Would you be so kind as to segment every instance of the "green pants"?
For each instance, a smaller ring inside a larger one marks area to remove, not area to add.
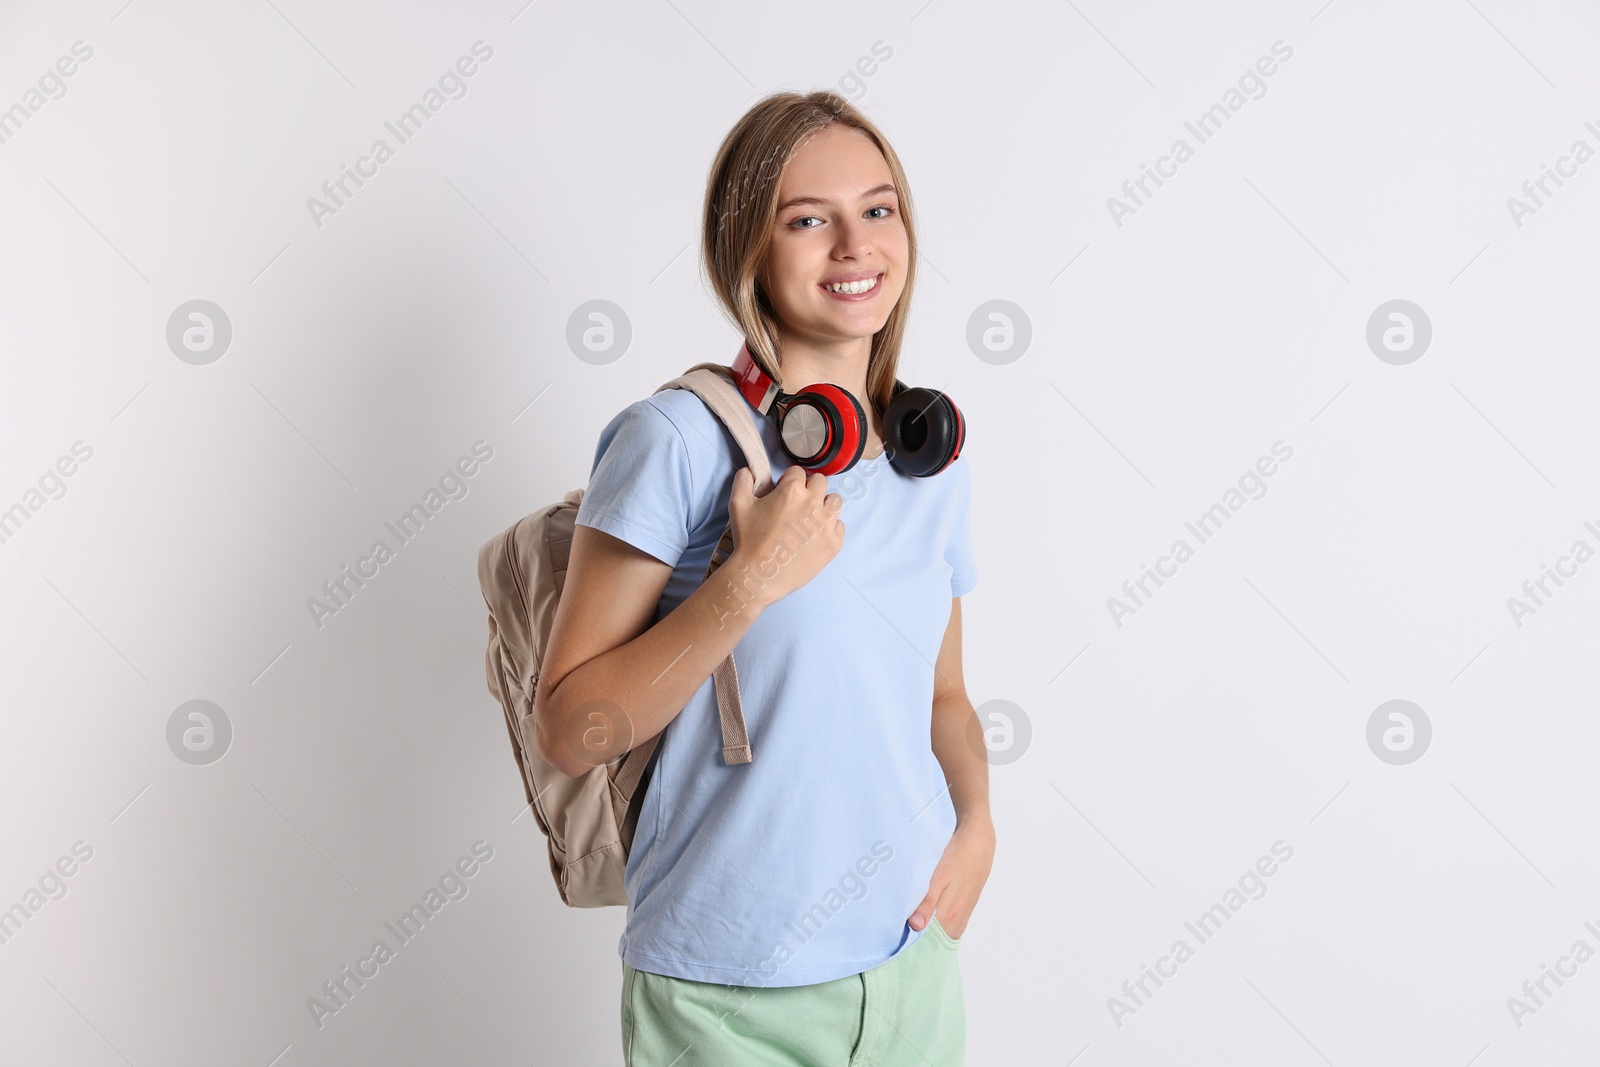
[[[858,974],[826,982],[801,986],[753,987],[698,982],[641,971],[623,963],[621,1022],[625,1067],[961,1067],[964,1061],[965,1023],[957,939],[949,937],[935,917],[916,942],[887,962]]]

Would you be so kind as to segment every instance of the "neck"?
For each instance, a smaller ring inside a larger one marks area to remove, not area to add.
[[[779,385],[784,392],[793,392],[812,384],[829,382],[850,392],[861,405],[867,416],[869,432],[864,454],[869,458],[881,451],[882,445],[878,419],[867,393],[866,380],[871,351],[871,337],[822,342],[786,335],[782,339],[781,378]]]

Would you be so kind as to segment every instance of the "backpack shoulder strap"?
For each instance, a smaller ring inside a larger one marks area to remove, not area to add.
[[[744,455],[745,463],[752,471],[756,496],[763,496],[772,486],[771,468],[766,447],[758,431],[748,404],[734,386],[714,371],[702,369],[689,372],[659,386],[655,392],[671,388],[684,388],[699,396],[732,434]]]
[[[699,369],[680,376],[658,387],[657,392],[670,388],[685,388],[700,397],[732,434],[753,474],[755,495],[762,496],[772,488],[771,467],[766,448],[747,403],[733,385],[713,370]],[[752,762],[753,757],[744,716],[735,663],[731,653],[716,669],[713,676],[722,733],[724,762],[730,765]],[[659,741],[659,734],[629,753],[617,779],[626,796],[631,796]],[[705,577],[709,578],[734,550],[731,521],[712,553]]]

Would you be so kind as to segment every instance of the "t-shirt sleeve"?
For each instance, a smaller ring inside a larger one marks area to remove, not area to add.
[[[957,516],[946,551],[946,559],[952,570],[952,596],[959,597],[970,591],[976,585],[977,575],[970,531],[971,492],[969,471],[965,461],[958,459],[946,473],[957,476],[955,497]]]
[[[687,444],[675,423],[647,399],[635,402],[618,414],[601,433],[591,474],[574,521],[606,532],[675,567],[688,545],[694,486]]]

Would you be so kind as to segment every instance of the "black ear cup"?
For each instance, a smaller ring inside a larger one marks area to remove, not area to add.
[[[910,476],[927,477],[942,471],[957,457],[964,440],[964,421],[956,405],[941,391],[920,387],[909,387],[897,390],[884,415],[884,439],[894,468]]]

